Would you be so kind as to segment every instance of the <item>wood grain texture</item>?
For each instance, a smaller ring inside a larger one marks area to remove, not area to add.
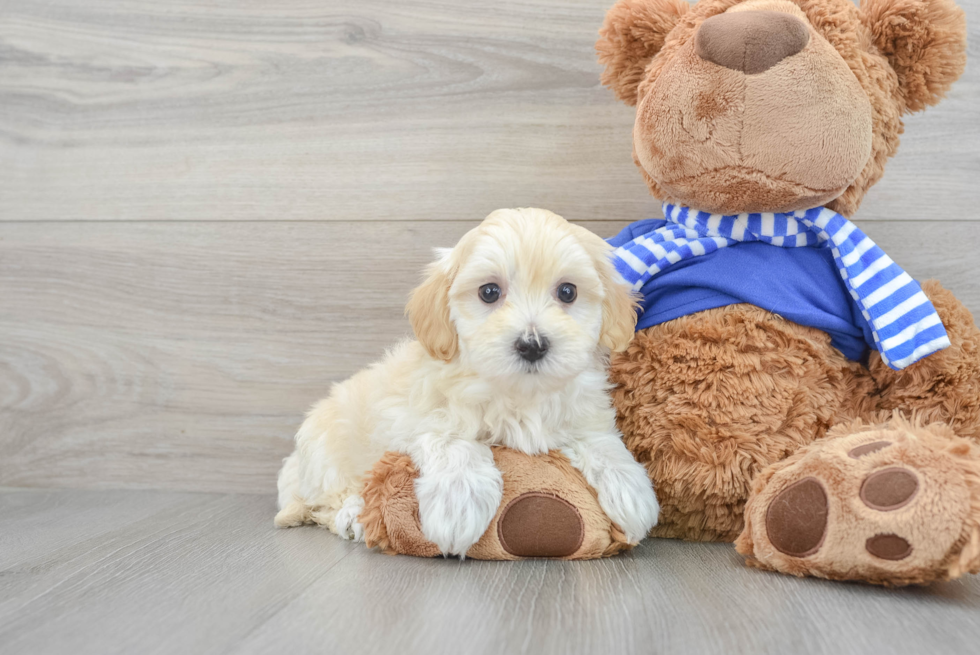
[[[631,159],[632,111],[601,86],[593,44],[609,0],[412,0],[274,1],[202,0],[160,3],[140,0],[49,1],[3,0],[0,11],[0,220],[459,220],[503,206],[543,206],[560,213],[602,220],[631,220],[659,213]],[[919,220],[951,216],[975,218],[980,199],[980,67],[971,64],[942,105],[909,119],[903,145],[859,215],[866,219]],[[961,0],[968,13],[971,57],[980,43],[980,0]]]
[[[402,307],[434,245],[452,245],[474,222],[321,223],[0,223],[0,485],[12,486],[143,487],[206,491],[265,492],[272,490],[280,461],[291,449],[291,438],[306,409],[338,382],[379,357],[387,346],[411,333]],[[980,223],[935,222],[923,241],[919,225],[897,221],[861,224],[892,257],[919,278],[938,277],[980,316],[980,266],[974,247],[980,240]],[[603,236],[613,234],[621,225],[585,222]]]
[[[474,222],[331,223],[115,223],[0,224],[0,425],[0,484],[55,486],[142,486],[214,491],[264,492],[274,488],[275,474],[305,411],[335,383],[380,357],[386,348],[411,333],[402,308],[434,245],[451,246]]]
[[[3,554],[12,544],[20,551],[15,558],[0,560],[0,649],[5,653],[194,653],[217,652],[243,638],[356,548],[324,531],[276,531],[271,524],[273,497],[139,492],[88,492],[14,491],[0,494]]]
[[[650,540],[629,554],[593,562],[530,561],[488,562],[388,557],[313,527],[276,531],[272,526],[273,496],[192,494],[168,492],[18,490],[0,494],[0,557],[17,548],[16,558],[0,558],[0,648],[7,655],[150,653],[371,653],[376,655],[522,653],[806,653],[834,655],[857,653],[970,653],[980,638],[980,577],[918,588],[894,590],[789,577],[746,569],[731,545]]]

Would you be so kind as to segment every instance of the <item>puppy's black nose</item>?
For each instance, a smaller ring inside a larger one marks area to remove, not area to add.
[[[549,347],[549,341],[545,336],[524,335],[517,340],[514,347],[522,359],[529,362],[534,362],[543,358],[547,352]]]

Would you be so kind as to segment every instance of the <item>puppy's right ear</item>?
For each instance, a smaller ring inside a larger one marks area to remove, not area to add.
[[[667,35],[689,9],[688,3],[683,0],[620,0],[607,12],[596,47],[600,63],[606,66],[600,81],[613,90],[617,97],[629,105],[635,105],[637,101],[637,86],[643,81],[646,67],[663,46]]]
[[[439,253],[441,258],[428,266],[425,280],[412,292],[406,307],[406,311],[416,337],[420,343],[433,358],[451,361],[457,352],[458,336],[450,316],[449,293],[453,276],[452,251]]]

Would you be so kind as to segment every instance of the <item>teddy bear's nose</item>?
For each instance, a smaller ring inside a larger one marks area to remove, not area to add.
[[[702,22],[695,35],[695,49],[698,56],[707,61],[750,75],[764,72],[785,58],[800,52],[809,42],[809,30],[803,21],[786,13],[771,11],[742,11],[715,15]]]

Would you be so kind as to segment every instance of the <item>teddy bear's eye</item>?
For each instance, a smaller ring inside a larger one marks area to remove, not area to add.
[[[491,304],[495,302],[499,299],[501,292],[500,286],[495,283],[490,283],[480,286],[479,293],[480,299],[487,304]]]
[[[560,301],[567,304],[573,302],[577,296],[577,289],[575,285],[570,283],[563,283],[557,287],[557,296]]]

